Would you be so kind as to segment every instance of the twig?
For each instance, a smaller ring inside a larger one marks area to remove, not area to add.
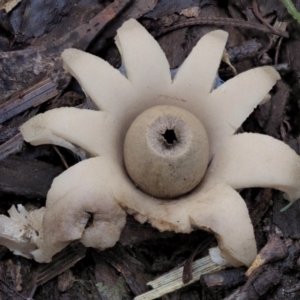
[[[194,250],[190,256],[186,261],[183,268],[183,273],[182,280],[185,285],[193,279],[193,272],[192,268],[194,259],[196,255],[200,253],[204,250],[208,248],[209,244],[211,243],[213,239],[212,237],[208,237]]]
[[[66,160],[59,150],[56,146],[53,146],[53,147],[55,151],[59,156],[65,168],[68,169],[69,167],[66,161]]]
[[[255,30],[270,34],[278,35],[283,37],[288,38],[289,36],[287,32],[278,31],[259,24],[228,18],[222,18],[216,17],[218,18],[198,18],[191,20],[187,20],[183,22],[178,23],[163,29],[156,34],[157,37],[165,34],[176,29],[185,27],[189,26],[210,25],[215,25],[222,26],[226,25],[238,27]]]
[[[278,32],[277,36],[278,34],[280,37],[280,31],[279,31],[268,23],[262,16],[259,10],[257,0],[253,0],[252,3],[252,8],[253,12],[256,17],[260,21],[274,32]]]
[[[279,56],[280,51],[283,38],[281,36],[276,47],[275,60],[275,65],[276,65],[278,64]]]

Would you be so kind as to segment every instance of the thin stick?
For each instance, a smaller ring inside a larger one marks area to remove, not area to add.
[[[66,161],[66,160],[57,147],[53,145],[53,147],[55,151],[59,156],[65,168],[68,169],[69,167]]]
[[[168,32],[172,31],[176,29],[185,27],[189,26],[210,25],[215,25],[222,26],[227,25],[232,26],[249,29],[256,30],[266,33],[271,34],[282,36],[286,38],[288,37],[288,33],[286,32],[276,30],[273,28],[271,29],[265,26],[256,23],[238,20],[237,19],[225,18],[221,18],[217,17],[219,18],[197,18],[192,20],[188,20],[183,22],[180,22],[176,24],[163,29],[156,34],[156,36],[160,36]]]

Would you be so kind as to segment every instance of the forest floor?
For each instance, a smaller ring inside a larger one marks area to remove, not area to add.
[[[271,100],[257,108],[242,126],[241,131],[268,134],[287,143],[299,154],[300,148],[300,26],[287,11],[281,0],[227,0],[131,0],[108,1],[92,0],[30,0],[23,0],[8,12],[8,5],[18,1],[0,1],[0,213],[5,215],[11,206],[20,203],[28,208],[44,206],[47,193],[54,178],[70,166],[78,162],[77,158],[67,150],[49,145],[34,147],[24,142],[19,131],[19,126],[36,114],[55,108],[67,106],[84,107],[87,101],[77,82],[62,69],[61,53],[65,48],[75,47],[100,56],[116,68],[120,67],[121,59],[113,40],[117,30],[125,20],[133,18],[141,22],[157,40],[167,56],[171,69],[179,67],[200,38],[206,33],[215,29],[222,29],[230,32],[226,49],[233,68],[224,63],[220,64],[219,75],[224,82],[234,76],[234,68],[240,73],[256,66],[273,65],[282,77],[272,91]],[[204,231],[196,230],[190,234],[162,233],[147,224],[142,225],[129,216],[117,246],[104,251],[86,249],[80,244],[73,244],[55,257],[52,263],[42,265],[20,256],[13,255],[7,248],[0,246],[0,299],[101,299],[108,300],[131,299],[151,289],[146,283],[180,266],[187,266],[195,260],[208,254],[208,248],[217,244],[214,236]],[[203,275],[201,280],[162,297],[162,299],[182,300],[235,299],[300,299],[300,203],[296,202],[284,212],[279,211],[288,204],[281,193],[270,189],[244,189],[241,193],[247,204],[254,227],[258,249],[268,253],[267,263],[260,267],[248,278],[244,275],[246,268],[226,269],[213,276]],[[106,8],[112,9],[114,13],[107,14]]]

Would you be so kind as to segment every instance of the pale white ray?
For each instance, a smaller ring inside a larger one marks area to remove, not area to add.
[[[251,222],[247,207],[244,201],[241,197],[235,190],[228,186],[223,184],[217,184],[205,193],[200,195],[199,200],[199,205],[194,204],[190,216],[193,225],[203,229],[214,233],[218,241],[218,245],[221,251],[222,256],[229,261],[233,266],[237,267],[243,264],[249,266],[255,259],[257,252],[253,226]]]
[[[273,68],[268,66],[252,69],[240,74],[226,82],[216,89],[211,92],[208,99],[202,107],[200,119],[206,128],[211,144],[212,154],[216,153],[220,144],[228,137],[233,135],[255,108],[264,98],[280,78],[279,73]]]
[[[214,186],[216,183],[223,182],[236,189],[255,187],[265,187],[277,189],[285,192],[287,200],[294,201],[300,197],[300,156],[286,144],[269,136],[251,133],[243,133],[228,138],[223,144],[219,146],[218,150],[215,154],[206,174],[203,185]]]
[[[120,142],[121,138],[121,132],[119,124],[113,116],[106,112],[73,108],[69,108],[62,108],[54,109],[38,115],[34,117],[21,126],[20,130],[23,136],[24,140],[34,145],[49,144],[55,144],[70,149],[76,153],[80,150],[76,147],[79,147],[83,149],[93,156],[108,154],[116,157],[122,155]]]
[[[83,90],[87,94],[100,110],[109,112],[119,117],[125,114],[128,108],[131,107],[137,98],[137,94],[131,83],[116,69],[112,67],[109,63],[98,57],[80,50],[74,49],[67,49],[62,54],[65,69],[73,76],[77,79]]]
[[[183,99],[187,102],[186,106],[192,106],[192,109],[196,115],[200,109],[201,110],[203,101],[207,101],[207,97],[212,90],[216,79],[217,73],[228,37],[228,33],[221,30],[215,30],[217,31],[212,31],[203,36],[180,67],[174,79],[172,86],[172,91],[177,98]]]
[[[213,233],[216,237],[223,256],[234,266],[249,265],[253,262],[257,254],[253,228],[245,202],[234,189],[223,183],[214,185],[212,188],[204,189],[198,188],[189,194],[177,200],[168,201],[150,198],[146,195],[141,193],[138,197],[139,190],[131,190],[130,198],[124,197],[120,205],[126,208],[136,219],[142,223],[147,221],[157,228],[161,231],[169,230],[177,232],[189,233],[195,228],[199,228]],[[131,199],[127,202],[125,199]]]
[[[146,29],[134,19],[130,19],[123,24],[122,27],[118,29],[116,39],[115,37],[116,44],[121,54],[123,63],[125,67],[127,77],[129,80],[140,93],[141,97],[144,97],[139,101],[151,101],[151,98],[165,90],[171,83],[171,77],[168,60],[159,45],[152,36],[148,33]]]
[[[62,249],[69,243],[75,240],[80,240],[88,247],[92,247],[100,249],[111,247],[118,241],[121,231],[126,221],[126,214],[116,201],[120,196],[122,190],[119,184],[119,179],[110,168],[106,168],[105,162],[109,160],[102,157],[96,157],[84,161],[70,168],[55,179],[49,192],[47,198],[46,209],[44,214],[42,226],[43,239],[37,250],[32,253],[37,261],[45,260],[49,261],[54,254]],[[86,225],[91,217],[92,224]]]

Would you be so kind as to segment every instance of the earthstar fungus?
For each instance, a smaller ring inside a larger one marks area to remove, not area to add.
[[[148,222],[161,231],[170,230],[187,234],[197,227],[215,233],[222,256],[234,266],[250,265],[257,255],[253,229],[245,203],[239,194],[234,190],[246,187],[271,187],[284,191],[291,202],[300,197],[300,157],[284,143],[267,136],[249,133],[233,135],[253,110],[265,97],[280,77],[272,67],[266,66],[253,69],[236,76],[217,88],[213,88],[228,34],[220,30],[209,32],[199,41],[172,80],[167,59],[158,44],[138,22],[130,19],[118,30],[116,41],[126,72],[126,77],[99,57],[74,49],[67,49],[62,54],[65,69],[76,78],[85,92],[98,107],[99,111],[71,108],[59,108],[36,116],[23,125],[21,131],[26,141],[34,145],[50,143],[62,146],[76,152],[80,149],[87,151],[91,157],[70,168],[55,179],[47,196],[46,207],[29,213],[19,205],[19,217],[16,210],[10,212],[11,218],[0,216],[7,221],[20,219],[33,233],[26,236],[27,246],[9,243],[7,236],[0,239],[1,243],[23,255],[41,262],[49,262],[53,255],[75,240],[80,240],[84,245],[101,249],[113,246],[118,240],[126,219],[126,213],[131,214],[141,223]],[[92,214],[92,224],[87,225]]]

